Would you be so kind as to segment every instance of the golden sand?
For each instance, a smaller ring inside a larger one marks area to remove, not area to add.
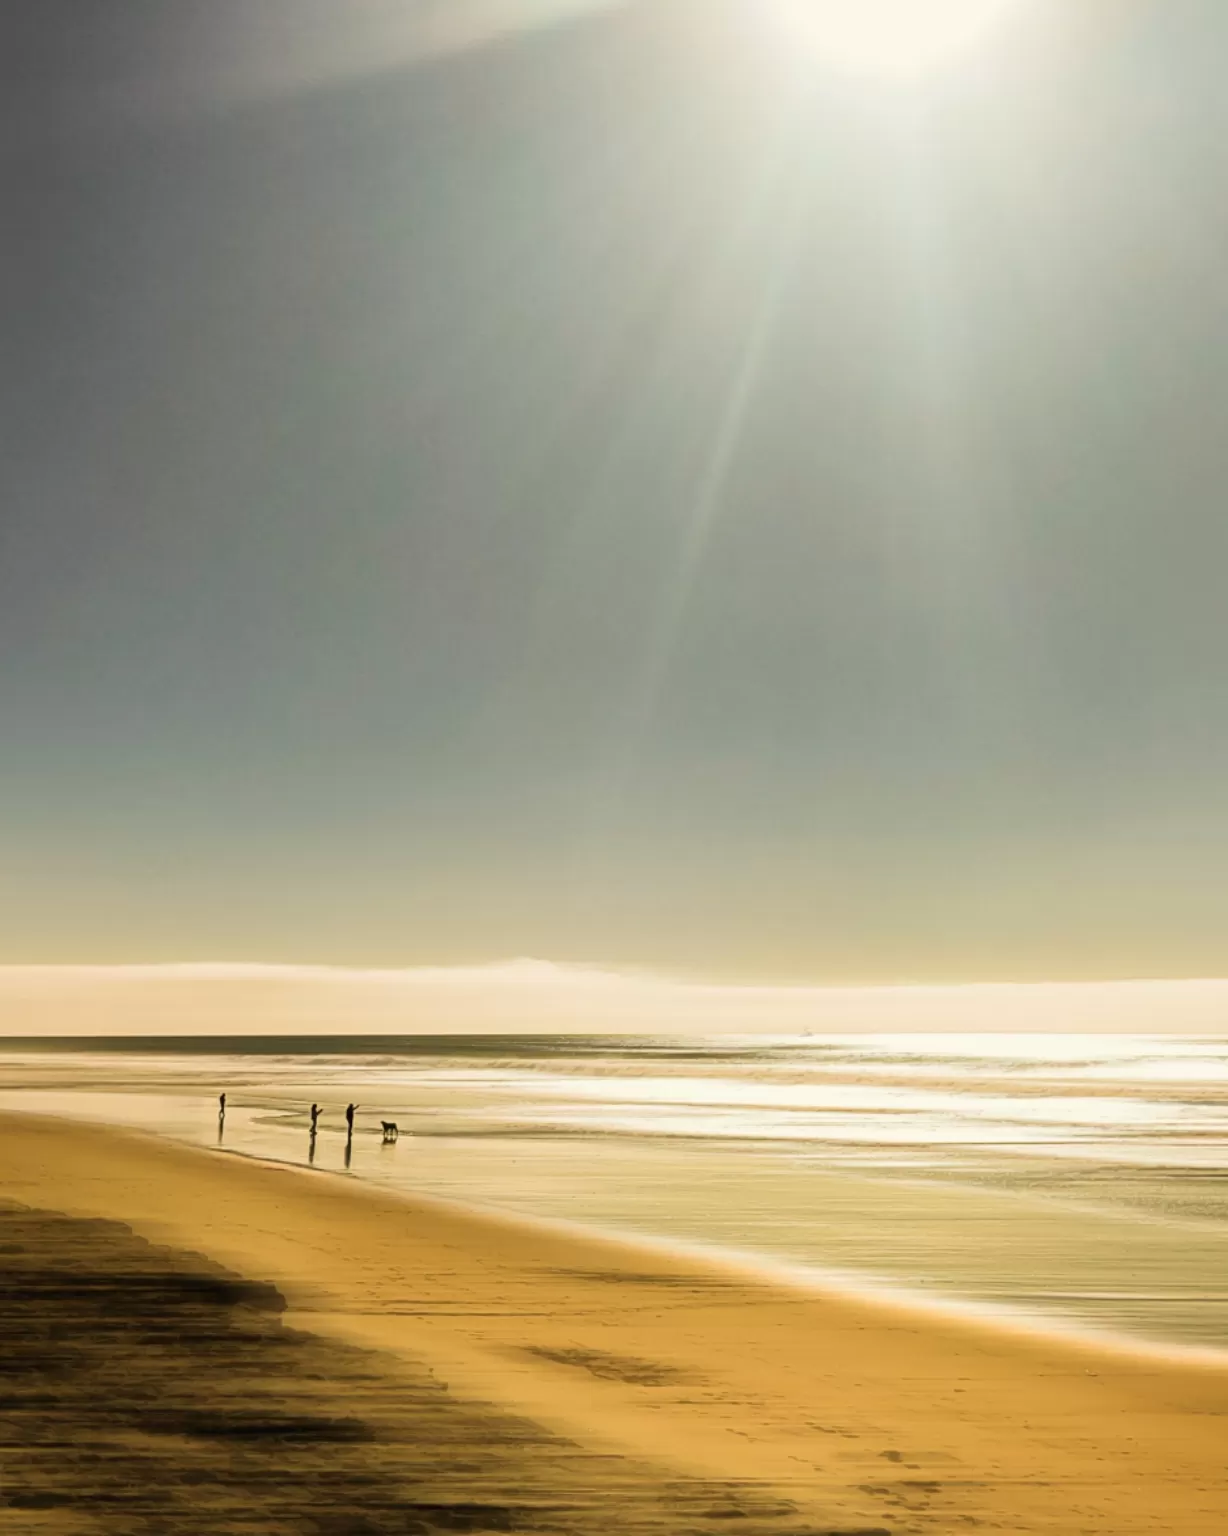
[[[690,1477],[759,1489],[766,1508],[789,1511],[781,1531],[931,1533],[985,1530],[1077,1536],[1224,1536],[1228,1531],[1228,1372],[1213,1367],[1112,1352],[855,1298],[788,1289],[734,1268],[389,1194],[337,1175],[274,1166],[128,1133],[23,1116],[0,1119],[0,1196],[39,1209],[120,1220],[153,1241],[200,1253],[254,1281],[273,1282],[291,1302],[290,1322],[326,1338],[377,1349],[407,1370],[428,1366],[458,1399],[522,1415],[580,1447],[620,1488],[631,1464],[669,1478]]]

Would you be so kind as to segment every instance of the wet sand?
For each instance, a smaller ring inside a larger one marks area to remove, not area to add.
[[[960,1530],[1174,1536],[1228,1531],[1228,1371],[1079,1347],[846,1297],[789,1290],[730,1268],[388,1194],[335,1175],[279,1167],[92,1126],[13,1116],[0,1120],[0,1281],[10,1308],[3,1334],[4,1530],[595,1531],[791,1533],[949,1533]],[[126,1225],[82,1229],[82,1217]]]

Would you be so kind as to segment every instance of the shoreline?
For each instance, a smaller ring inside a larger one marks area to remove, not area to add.
[[[663,1257],[679,1256],[734,1273],[749,1281],[785,1287],[815,1296],[864,1303],[926,1319],[1047,1340],[1097,1355],[1106,1353],[1209,1370],[1228,1370],[1228,1344],[1189,1342],[1079,1318],[1074,1311],[1061,1309],[1061,1301],[1086,1299],[1081,1292],[1001,1300],[979,1297],[953,1285],[914,1284],[870,1267],[831,1265],[760,1249],[515,1208],[479,1199],[411,1190],[371,1176],[369,1170],[347,1171],[333,1164],[311,1164],[296,1156],[250,1149],[135,1122],[93,1118],[45,1108],[26,1109],[10,1102],[0,1108],[0,1117],[11,1113],[114,1129],[134,1136],[303,1173],[329,1173],[360,1187],[378,1189],[389,1198],[472,1214],[476,1218],[578,1239],[601,1239]],[[1088,1215],[1099,1222],[1156,1225],[1202,1237],[1210,1224],[1176,1216],[1082,1204],[1073,1199],[1046,1197],[1046,1205]],[[1027,1202],[1027,1197],[1010,1189],[994,1192],[999,1200]],[[334,1127],[321,1133],[338,1145],[345,1141],[342,1128]],[[174,1096],[210,1103],[209,1097],[185,1091]],[[840,1171],[836,1175],[856,1179],[860,1173]],[[1056,1303],[1051,1311],[1043,1303],[1050,1298]]]
[[[129,1133],[192,1147],[202,1152],[315,1176],[325,1176],[409,1205],[429,1207],[523,1230],[589,1242],[606,1242],[619,1249],[665,1259],[676,1258],[725,1272],[749,1283],[794,1290],[817,1299],[862,1304],[923,1323],[933,1321],[995,1336],[1006,1335],[1052,1343],[1096,1357],[1110,1356],[1228,1374],[1228,1347],[1190,1345],[1148,1338],[1080,1322],[1058,1313],[1031,1311],[1013,1304],[922,1291],[880,1275],[772,1257],[769,1253],[586,1223],[564,1217],[513,1211],[475,1201],[460,1201],[425,1192],[410,1193],[334,1167],[320,1167],[227,1146],[202,1146],[140,1129]]]
[[[685,1477],[736,1479],[785,1500],[817,1529],[935,1533],[977,1523],[1028,1533],[1219,1533],[1228,1527],[1222,1443],[1228,1424],[1228,1375],[1221,1361],[1194,1363],[1002,1327],[998,1320],[921,1311],[898,1300],[839,1293],[747,1269],[743,1260],[457,1206],[433,1197],[412,1197],[355,1179],[294,1177],[314,1171],[234,1152],[223,1156],[151,1135],[26,1115],[0,1116],[0,1196],[31,1206],[124,1222],[142,1237],[219,1262],[252,1281],[274,1283],[288,1299],[293,1326],[403,1362],[424,1363],[465,1398],[517,1414],[590,1450]]]

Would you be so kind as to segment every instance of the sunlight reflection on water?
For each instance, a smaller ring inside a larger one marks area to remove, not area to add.
[[[395,1188],[667,1239],[702,1243],[902,1284],[918,1292],[1009,1305],[1159,1339],[1228,1346],[1228,1042],[1132,1038],[906,1037],[570,1042],[496,1041],[447,1056],[413,1046],[364,1057],[289,1050],[276,1056],[162,1055],[6,1056],[0,1104],[140,1126],[208,1146],[216,1141],[216,1092],[227,1090],[226,1148],[292,1163],[308,1161],[307,1107],[314,1098],[324,1107],[314,1166],[345,1170],[342,1107],[351,1098],[361,1105],[351,1173]],[[379,1145],[378,1117],[394,1118],[411,1134],[393,1148]]]

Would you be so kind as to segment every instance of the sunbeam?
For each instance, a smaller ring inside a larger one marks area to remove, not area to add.
[[[915,77],[952,60],[983,38],[1016,0],[783,0],[785,13],[820,59],[859,74],[884,77]]]
[[[165,77],[125,82],[121,93],[126,111],[159,118],[222,110],[246,103],[287,98],[390,74],[499,44],[519,35],[545,31],[621,5],[625,0],[352,0],[342,8],[329,0],[274,0],[257,13],[242,4],[220,4],[206,28],[202,27],[190,67],[167,72]]]

